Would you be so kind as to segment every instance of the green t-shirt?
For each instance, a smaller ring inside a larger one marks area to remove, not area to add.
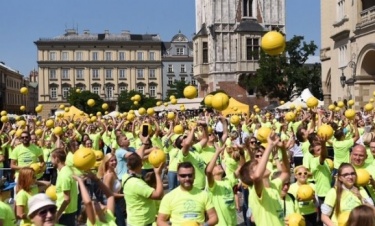
[[[159,213],[169,215],[172,225],[181,225],[187,221],[193,221],[197,222],[201,224],[205,222],[205,211],[212,209],[214,206],[210,196],[207,192],[194,187],[189,191],[185,191],[179,186],[164,196],[160,204]]]
[[[57,196],[56,205],[59,209],[64,200],[64,191],[70,191],[70,202],[63,213],[65,214],[77,212],[78,194],[78,189],[77,182],[71,177],[74,173],[72,168],[68,166],[64,166],[59,172],[58,170],[58,174],[56,182],[56,192]]]
[[[189,151],[188,155],[186,156],[183,155],[182,151],[178,153],[180,161],[181,162],[191,162],[194,167],[195,171],[195,178],[193,186],[198,188],[199,189],[204,189],[205,187],[206,180],[205,175],[205,171],[206,165],[205,163],[198,153]]]
[[[99,150],[99,142],[101,138],[101,134],[100,132],[98,133],[89,134],[89,136],[93,143],[92,145],[92,149],[97,150]]]
[[[249,204],[252,208],[254,218],[256,225],[265,225],[280,226],[284,226],[284,212],[282,206],[282,200],[280,196],[282,180],[278,178],[272,181],[269,188],[264,187],[261,195],[259,198],[255,190],[255,185],[251,188],[249,196]]]
[[[353,139],[349,139],[347,140],[339,141],[335,140],[333,143],[334,155],[334,168],[337,169],[338,169],[342,162],[343,163],[349,163],[350,159],[350,152],[349,154],[350,149],[354,144],[354,143]]]
[[[365,146],[366,148],[367,157],[365,161],[365,164],[372,164],[374,160],[374,156],[373,156],[370,148],[368,147],[370,146]]]
[[[124,174],[122,180],[123,184],[126,180],[126,182],[123,186],[123,191],[126,202],[127,220],[128,225],[145,225],[152,224],[155,220],[156,210],[155,203],[150,197],[154,190],[154,189],[146,184],[146,182],[141,179],[136,177],[128,179],[129,174]]]
[[[298,207],[300,212],[302,215],[306,215],[311,214],[316,212],[316,208],[313,200],[307,201],[298,201],[297,198],[297,193],[300,186],[299,186],[297,182],[296,182],[292,184],[291,184],[289,188],[288,193],[292,194],[296,199],[297,204],[298,202]],[[307,184],[310,185],[315,192],[315,188],[314,184]]]
[[[315,194],[320,197],[325,197],[327,193],[331,188],[331,184],[332,178],[330,169],[327,160],[326,162],[325,160],[323,164],[320,164],[320,157],[315,157],[311,159],[310,164],[310,170],[312,173],[315,180]]]
[[[360,199],[350,191],[344,189],[342,193],[340,205],[340,212],[350,211],[356,207],[362,205],[362,203]],[[336,190],[335,188],[331,188],[327,194],[323,204],[325,204],[333,208],[333,212],[331,218],[331,219],[334,224],[335,225],[339,225],[338,224],[336,216],[335,205],[337,194]],[[362,197],[363,198],[367,198],[368,196],[366,192],[363,188],[360,188],[360,193]]]
[[[112,135],[107,133],[109,132],[105,132],[104,134],[103,132],[102,138],[103,142],[106,146],[110,146],[112,141],[111,136]]]
[[[218,216],[220,225],[237,225],[237,220],[236,209],[233,191],[233,186],[236,186],[237,180],[232,176],[220,181],[215,181],[213,187],[209,188],[213,203]]]
[[[1,201],[0,202],[0,220],[2,220],[4,226],[16,226],[17,221],[13,210],[12,210],[11,206]]]
[[[51,162],[51,157],[50,155],[53,150],[52,148],[43,148],[43,158],[45,162]]]
[[[22,167],[29,166],[30,164],[39,162],[39,156],[43,156],[43,152],[40,148],[33,144],[31,144],[27,147],[26,147],[22,144],[20,144],[13,150],[10,156],[10,159],[15,160],[17,160],[18,166]],[[16,172],[16,177],[18,177],[18,169]]]
[[[89,221],[91,220],[87,220],[87,226],[114,226],[118,225],[116,223],[116,219],[113,213],[109,210],[108,209],[105,213],[105,218],[106,222],[101,222],[97,217],[95,224],[93,224]]]
[[[23,189],[18,192],[16,196],[16,205],[19,206],[23,206],[24,213],[27,214],[28,212],[28,201],[31,197],[39,192],[38,189],[38,187],[36,185],[31,188],[30,192],[28,192],[24,190]],[[28,219],[22,219],[20,225],[21,225],[29,223],[30,225],[31,221],[32,220]]]
[[[168,171],[171,172],[177,172],[177,168],[179,163],[180,163],[180,158],[178,157],[181,150],[177,148],[173,147],[172,147],[169,152],[168,154],[169,156],[169,162]]]
[[[198,153],[199,153],[201,158],[203,159],[206,164],[210,164],[209,163],[214,155],[216,150],[213,146],[209,146],[201,147],[203,146],[199,143],[197,143],[194,145],[193,146]]]

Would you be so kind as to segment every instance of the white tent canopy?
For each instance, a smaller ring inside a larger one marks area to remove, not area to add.
[[[181,99],[177,99],[177,104],[173,105],[169,103],[168,106],[163,106],[165,105],[154,107],[154,110],[157,112],[161,111],[180,110],[180,106],[183,105],[184,105],[185,109],[188,110],[195,110],[199,109],[200,106],[203,99],[204,98],[193,98],[195,99],[179,98]]]
[[[309,89],[307,88],[302,91],[302,93],[298,96],[299,97],[293,100],[294,101],[289,101],[284,104],[277,107],[275,108],[284,110],[285,109],[289,109],[291,105],[294,105],[295,107],[300,106],[303,108],[307,108],[306,102],[308,98],[313,97],[313,96]],[[324,102],[319,100],[319,102],[318,107],[323,106],[324,106]]]

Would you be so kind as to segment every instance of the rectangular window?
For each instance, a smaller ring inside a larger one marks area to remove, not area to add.
[[[100,95],[100,87],[98,86],[93,86],[92,88],[92,92],[96,94]]]
[[[181,73],[186,73],[186,71],[185,64],[181,64]]]
[[[143,60],[143,52],[137,52],[137,60]]]
[[[106,96],[106,98],[113,98],[113,93],[114,87],[112,86],[107,86],[105,90]]]
[[[61,55],[61,60],[64,61],[68,61],[69,60],[68,57],[68,52],[62,52]]]
[[[203,63],[208,63],[208,44],[207,42],[203,42],[202,55]]]
[[[76,69],[76,79],[83,79],[84,77],[84,70],[82,69]]]
[[[173,77],[168,77],[168,85],[172,85],[173,83]]]
[[[122,60],[121,61],[125,60],[125,52],[119,52],[118,60]]]
[[[341,21],[345,16],[345,10],[344,6],[345,4],[345,0],[338,0],[337,3],[337,22]]]
[[[112,60],[112,53],[110,52],[105,52],[105,60],[109,60],[108,61]]]
[[[191,81],[191,85],[194,85],[195,87],[196,83],[196,80],[192,78]]]
[[[49,55],[49,60],[51,61],[55,61],[56,59],[56,52],[50,52]]]
[[[64,79],[69,79],[69,69],[62,69],[61,78]]]
[[[340,47],[339,48],[338,63],[339,67],[345,67],[347,64],[347,56],[346,58],[347,47],[348,46],[344,45]]]
[[[137,86],[137,91],[142,94],[144,94],[144,86]]]
[[[119,76],[118,74],[119,78],[120,79],[126,79],[126,69],[119,69]]]
[[[156,86],[153,86],[153,85],[149,87],[149,93],[150,97],[156,97]]]
[[[65,100],[68,96],[69,94],[70,87],[63,87],[62,90],[62,96]]]
[[[99,69],[92,69],[92,78],[95,79],[99,79]]]
[[[56,99],[57,97],[57,87],[51,87],[50,90],[50,96],[52,99]]]
[[[252,17],[252,2],[254,1],[250,0],[243,0],[243,17]]]
[[[184,48],[182,47],[177,47],[176,50],[176,55],[184,55]]]
[[[151,61],[155,60],[155,53],[154,52],[150,52],[149,55],[149,60]]]
[[[122,85],[120,86],[119,87],[119,93],[120,93],[127,90],[127,86],[123,85]]]
[[[259,43],[259,39],[257,38],[247,38],[246,41],[246,60],[259,60],[260,47]]]
[[[75,60],[78,61],[82,61],[82,56],[83,56],[82,52],[76,52],[75,57],[76,57]]]
[[[105,75],[106,79],[112,79],[112,69],[105,69]]]
[[[181,82],[184,82],[184,84],[186,80],[185,77],[181,77]]]
[[[174,65],[170,64],[168,66],[168,73],[173,73],[173,66]]]
[[[149,78],[156,78],[155,69],[149,69]]]
[[[191,73],[194,73],[194,68],[192,64],[191,69]]]
[[[92,60],[95,61],[99,60],[98,57],[98,52],[92,52]]]
[[[137,69],[137,78],[140,79],[144,78],[143,71],[143,69]]]
[[[56,69],[49,69],[49,79],[57,79],[56,74]]]

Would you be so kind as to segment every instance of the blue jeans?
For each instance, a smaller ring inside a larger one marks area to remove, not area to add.
[[[179,186],[179,183],[177,179],[177,172],[172,172],[168,171],[168,190],[170,191]]]

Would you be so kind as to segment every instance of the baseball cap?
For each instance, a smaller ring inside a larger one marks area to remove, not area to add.
[[[56,206],[54,202],[45,194],[44,193],[40,193],[31,197],[28,201],[28,207],[29,209],[28,216],[32,215],[34,212],[46,206]]]
[[[0,190],[3,191],[7,191],[13,189],[16,185],[16,183],[15,182],[9,183],[8,181],[4,180],[0,180]]]

